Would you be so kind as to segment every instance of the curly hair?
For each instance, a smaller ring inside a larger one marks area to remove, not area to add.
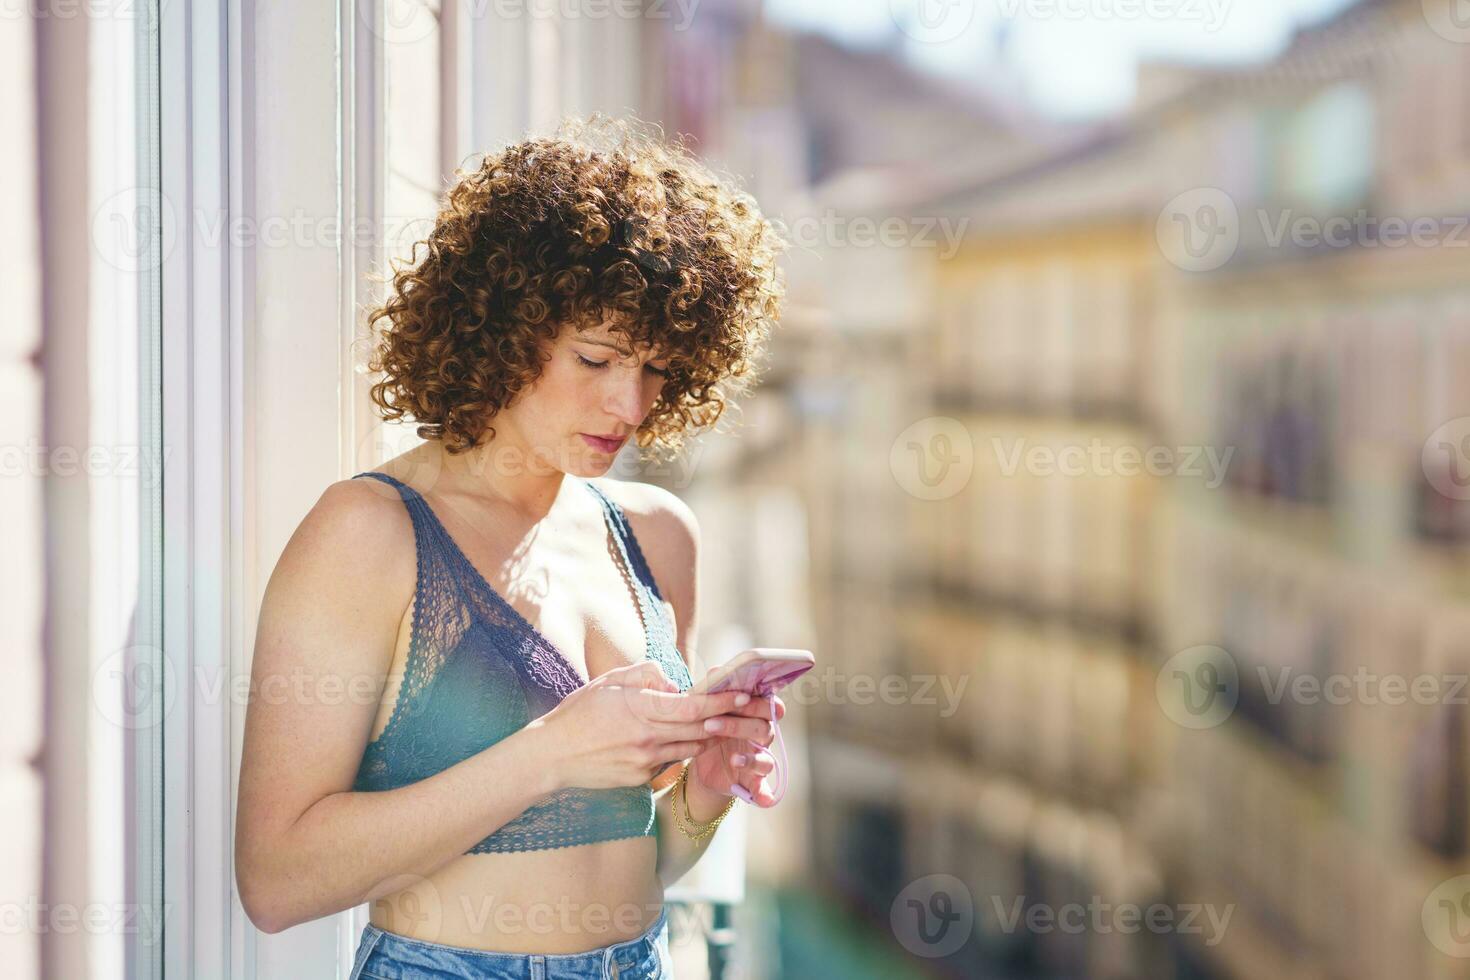
[[[634,439],[640,449],[667,456],[682,450],[689,429],[715,425],[731,400],[749,388],[786,290],[775,259],[789,244],[746,192],[712,174],[681,142],[641,134],[627,121],[596,114],[565,119],[553,137],[527,139],[486,155],[474,173],[457,169],[427,238],[414,243],[406,266],[395,265],[387,301],[369,310],[369,335],[380,319],[388,320],[366,368],[383,376],[369,392],[385,420],[413,418],[420,438],[439,439],[452,454],[466,451],[494,432],[491,418],[541,375],[544,348],[565,324],[588,328],[605,322],[626,343],[668,358],[667,381]]]

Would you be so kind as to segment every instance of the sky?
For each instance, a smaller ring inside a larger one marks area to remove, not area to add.
[[[1202,64],[1236,64],[1268,59],[1286,46],[1295,28],[1318,21],[1352,5],[1355,0],[764,0],[770,20],[794,28],[817,31],[854,46],[882,46],[899,42],[908,61],[926,70],[976,80],[1003,58],[1019,73],[1036,109],[1059,118],[1084,119],[1120,112],[1133,100],[1136,68],[1140,58],[1198,62]],[[997,39],[1003,33],[1007,36],[1003,54]]]

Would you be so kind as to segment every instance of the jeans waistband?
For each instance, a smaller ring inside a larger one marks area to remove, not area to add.
[[[614,964],[618,971],[627,971],[655,949],[660,932],[667,926],[668,912],[665,904],[654,923],[637,937],[585,952],[566,954],[541,954],[497,952],[430,942],[383,930],[370,923],[365,924],[359,948],[369,952],[379,951],[394,960],[438,962],[434,965],[462,964],[472,970],[477,966],[489,970],[500,968],[508,975],[541,976],[551,977],[581,975],[614,976]],[[467,971],[468,976],[478,975]]]

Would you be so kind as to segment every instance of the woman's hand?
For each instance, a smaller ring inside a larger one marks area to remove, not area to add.
[[[764,750],[774,739],[774,729],[771,721],[773,705],[778,722],[785,715],[784,704],[776,694],[753,698],[748,704],[706,721],[706,730],[711,737],[707,745],[694,759],[691,765],[690,779],[698,781],[709,793],[723,797],[733,796],[732,785],[737,783],[749,792],[756,805],[766,808],[776,805],[777,799],[766,785],[765,777],[771,774],[775,765],[774,755]],[[718,726],[717,731],[708,731],[712,722]]]
[[[704,719],[739,710],[736,702],[747,695],[732,691],[715,694],[685,694],[670,682],[655,662],[645,660],[601,674],[533,722],[547,739],[557,787],[614,788],[647,784],[666,764],[699,755],[710,741],[723,741],[703,728]]]

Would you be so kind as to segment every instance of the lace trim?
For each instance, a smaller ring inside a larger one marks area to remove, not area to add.
[[[606,515],[614,528],[622,559],[629,566],[640,585],[637,598],[641,610],[645,611],[645,631],[647,635],[647,655],[660,665],[671,680],[685,689],[693,683],[684,659],[677,651],[669,620],[662,604],[662,597],[636,537],[621,507],[601,490],[589,482],[588,486],[603,504]]]

